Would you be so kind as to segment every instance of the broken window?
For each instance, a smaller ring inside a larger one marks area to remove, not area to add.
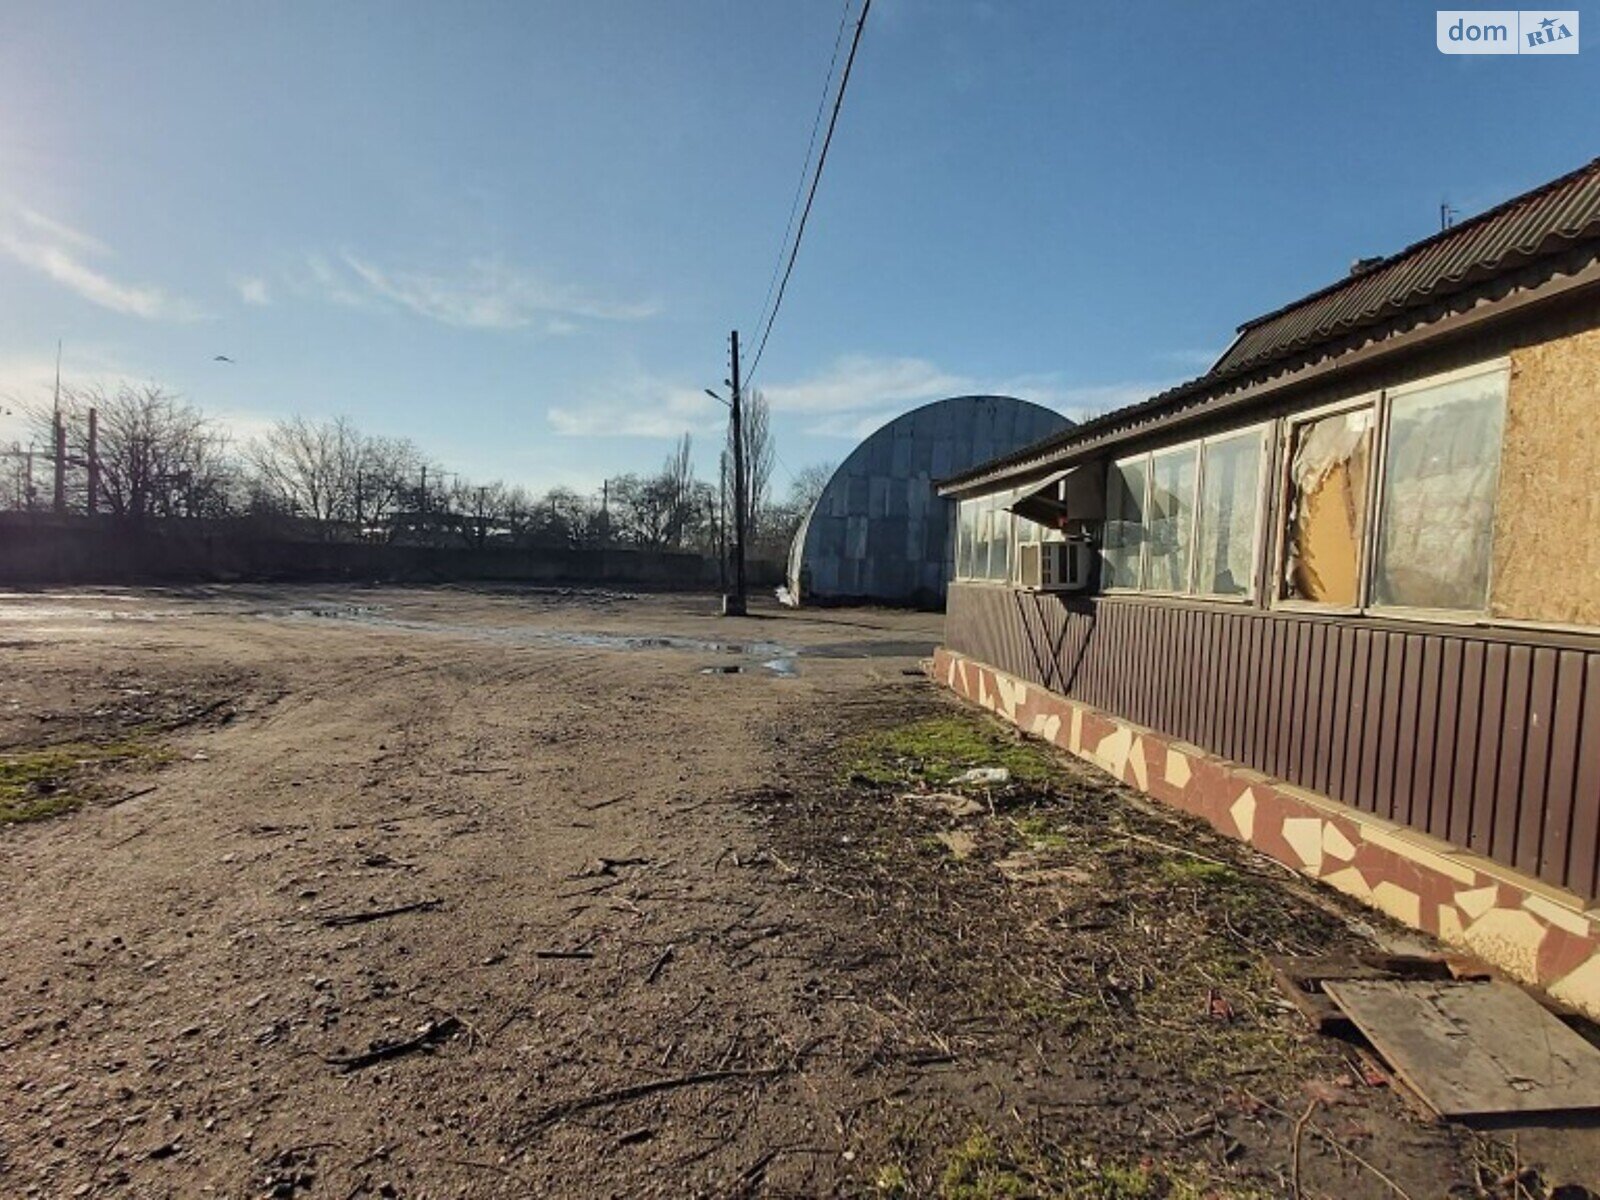
[[[1492,536],[1506,390],[1506,373],[1497,371],[1390,396],[1372,589],[1373,604],[1482,612],[1487,605]]]
[[[1144,585],[1147,590],[1167,592],[1186,592],[1189,585],[1190,544],[1198,459],[1198,444],[1191,444],[1177,450],[1157,454],[1151,459],[1146,529],[1147,556]]]
[[[1136,588],[1140,586],[1146,486],[1147,457],[1141,456],[1114,464],[1107,472],[1107,503],[1103,534],[1102,585],[1107,588]]]
[[[1283,598],[1349,607],[1360,604],[1362,544],[1365,529],[1373,419],[1373,408],[1367,406],[1306,421],[1293,427],[1290,454],[1289,502],[1283,586]]]
[[[1198,594],[1222,597],[1244,597],[1253,593],[1263,453],[1263,430],[1258,428],[1239,434],[1205,441],[1203,453],[1203,475],[1197,516],[1195,589]]]

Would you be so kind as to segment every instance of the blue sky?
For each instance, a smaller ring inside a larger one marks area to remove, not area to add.
[[[59,337],[68,381],[158,380],[226,420],[241,438],[281,415],[348,415],[373,432],[410,436],[453,472],[530,484],[596,487],[605,475],[657,467],[677,432],[694,432],[703,472],[714,459],[721,411],[700,389],[722,381],[727,330],[754,335],[843,12],[837,0],[449,3],[90,3],[56,0],[0,10],[0,394],[43,396]],[[800,262],[757,381],[773,402],[783,487],[790,468],[844,457],[857,437],[895,413],[953,391],[1008,390],[1078,414],[1114,406],[1201,371],[1243,320],[1338,277],[1356,256],[1389,252],[1436,229],[1442,199],[1468,215],[1600,155],[1600,43],[1573,57],[1444,57],[1435,49],[1434,7],[1405,2],[1121,4],[876,0]],[[17,418],[0,417],[0,441],[17,434]]]

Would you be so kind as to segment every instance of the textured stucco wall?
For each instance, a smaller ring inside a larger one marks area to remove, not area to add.
[[[800,586],[803,603],[869,601],[930,607],[940,605],[950,573],[953,502],[936,495],[937,481],[1056,433],[1071,424],[1061,414],[1030,402],[999,396],[967,396],[938,401],[907,413],[871,434],[839,467],[796,537],[790,563],[790,589]]]

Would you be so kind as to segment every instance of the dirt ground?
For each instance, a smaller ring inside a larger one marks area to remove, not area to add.
[[[1399,932],[1253,855],[956,705],[917,672],[939,635],[938,616],[851,610],[715,618],[713,599],[519,589],[235,588],[0,595],[0,802],[25,819],[0,828],[0,1194],[22,1196],[1067,1196],[1540,1197],[1566,1179],[1526,1172],[1522,1145],[1427,1121],[1346,1044],[1315,1035],[1273,988],[1263,955],[1363,949]],[[952,787],[959,770],[994,761],[1013,771],[1005,787]]]

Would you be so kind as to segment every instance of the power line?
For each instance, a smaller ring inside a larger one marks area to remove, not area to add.
[[[790,211],[774,263],[767,290],[755,328],[760,328],[766,319],[785,259],[785,254],[811,170],[818,135],[829,96],[833,89],[834,74],[848,21],[853,0],[845,0],[823,88],[820,95],[806,152],[795,188]]]
[[[745,377],[747,386],[753,379],[760,363],[792,274],[834,134],[872,0],[864,0],[840,81],[826,133],[817,161],[810,188],[778,290],[755,354]]]

